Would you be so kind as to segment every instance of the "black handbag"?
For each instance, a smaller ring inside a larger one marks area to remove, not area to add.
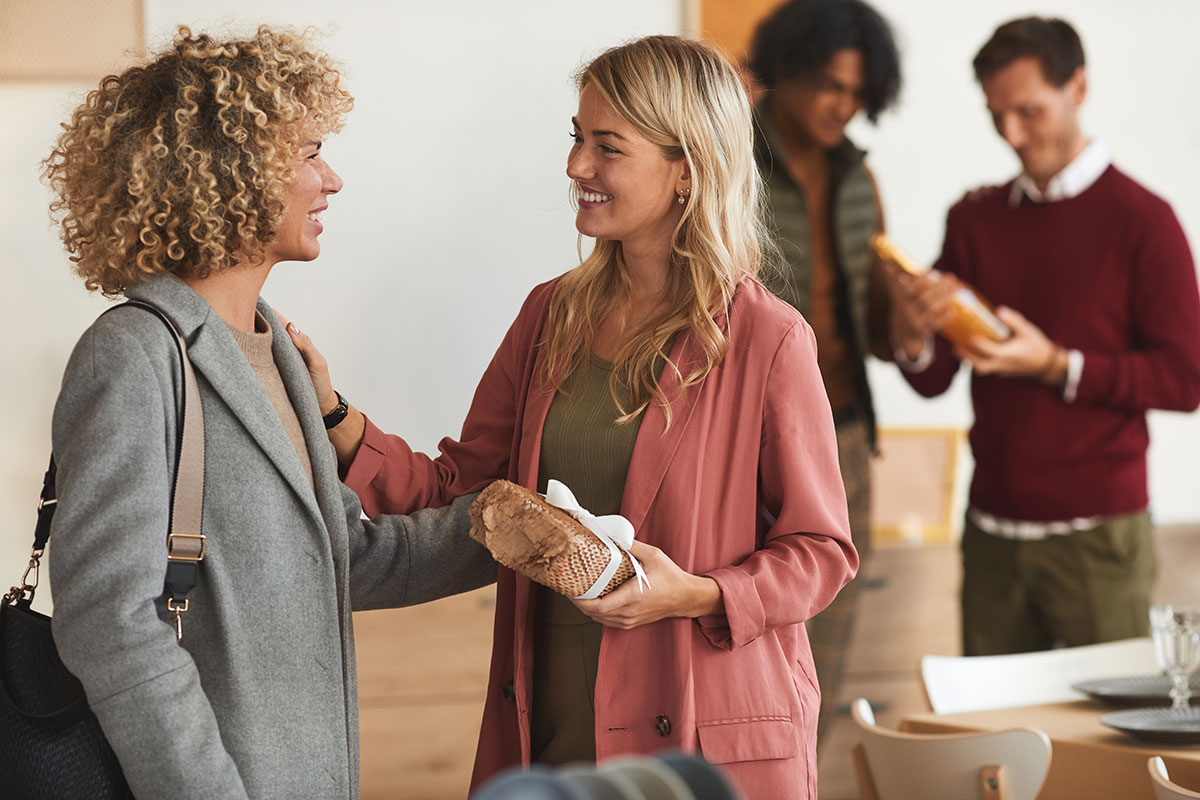
[[[63,665],[51,636],[51,618],[31,608],[38,581],[41,558],[49,538],[55,503],[55,463],[52,456],[39,503],[32,555],[20,585],[12,588],[0,602],[0,794],[7,800],[123,800],[133,797],[117,759],[87,703],[82,684]],[[203,421],[199,394],[183,340],[166,317],[154,307],[138,302],[128,302],[154,312],[174,334],[183,365],[185,394],[170,530],[167,539],[166,596],[178,638],[181,634],[181,614],[187,610],[187,594],[194,585],[199,563],[204,555],[204,537],[200,531],[203,465]]]

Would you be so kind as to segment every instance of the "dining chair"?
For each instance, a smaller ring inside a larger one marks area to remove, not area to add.
[[[852,703],[851,714],[861,734],[861,742],[852,749],[855,776],[861,800],[906,800],[913,797],[928,800],[1034,800],[1045,779],[1051,756],[1051,742],[1045,733],[1031,728],[1021,728],[987,733],[919,734],[886,729],[877,725],[869,701],[859,698]]]
[[[1148,767],[1156,795],[1156,800],[1180,800],[1200,798],[1200,792],[1190,790],[1178,785],[1170,780],[1166,766],[1161,756],[1154,756],[1148,759]]]
[[[1151,638],[1144,637],[1096,644],[1025,653],[987,656],[951,656],[925,655],[920,662],[924,687],[932,712],[944,714],[1071,701],[1081,699],[1081,695],[1070,687],[1072,683],[1099,678],[1158,673]]]

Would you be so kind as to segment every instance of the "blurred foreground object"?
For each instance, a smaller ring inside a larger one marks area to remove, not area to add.
[[[652,757],[620,759],[595,767],[589,764],[568,765],[554,770],[537,764],[528,770],[513,767],[500,774],[471,796],[471,800],[611,800],[628,800],[639,797],[648,800],[740,800],[740,796],[718,768],[699,757],[676,752],[664,752]]]

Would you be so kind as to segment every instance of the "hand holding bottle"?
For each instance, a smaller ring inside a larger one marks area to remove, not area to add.
[[[898,299],[899,319],[893,321],[893,335],[898,334],[908,327],[910,336],[923,331],[927,337],[933,328],[956,345],[978,337],[1001,343],[1012,335],[1010,328],[994,314],[990,305],[972,287],[949,275],[921,268],[910,259],[884,234],[877,234],[871,238],[870,246],[884,262],[895,266],[893,285],[906,291],[893,292],[894,299]],[[908,337],[898,337],[898,342],[910,353]]]
[[[955,350],[960,358],[970,363],[975,372],[986,375],[1033,378],[1051,386],[1060,387],[1065,381],[1068,365],[1067,350],[1049,339],[1043,331],[1014,309],[1002,306],[996,309],[996,316],[1011,329],[1012,335],[1004,342],[995,342],[981,336],[955,345]]]
[[[953,296],[963,286],[954,276],[933,271],[917,276],[896,270],[887,270],[886,274],[892,303],[891,326],[890,333],[893,344],[904,351],[910,360],[916,360],[928,341],[951,320],[955,312]]]

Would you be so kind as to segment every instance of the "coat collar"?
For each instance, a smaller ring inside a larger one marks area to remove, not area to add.
[[[318,500],[278,416],[255,374],[223,321],[207,301],[173,274],[163,273],[140,282],[126,291],[126,297],[155,305],[176,325],[188,346],[188,356],[195,369],[269,458],[308,511],[320,522],[325,523]],[[320,418],[313,389],[301,359],[273,311],[260,299],[257,306],[272,327],[275,360],[304,433],[314,476],[336,474],[336,469],[330,469],[328,441],[324,431],[314,431],[315,421]],[[330,487],[317,486],[322,506],[329,501]],[[297,374],[297,360],[304,375]]]
[[[699,364],[702,354],[695,337],[688,332],[678,337],[670,355],[671,361],[679,370],[664,369],[660,384],[671,405],[671,423],[668,429],[665,411],[659,403],[653,401],[647,408],[635,442],[621,505],[621,514],[633,524],[635,532],[639,532],[662,483],[664,476],[685,433],[703,386],[694,385],[681,392],[682,375],[686,376]]]
[[[319,512],[324,512],[324,523],[332,540],[334,557],[341,572],[341,580],[345,583],[348,579],[348,572],[340,562],[340,554],[348,552],[349,541],[342,498],[342,485],[339,479],[335,452],[324,427],[318,403],[309,374],[303,360],[279,318],[268,304],[260,298],[257,307],[272,329],[274,359],[302,429],[312,470],[314,490],[303,493],[308,498],[315,496]],[[300,475],[304,489],[309,487],[301,469]],[[289,440],[289,451],[293,453]]]

